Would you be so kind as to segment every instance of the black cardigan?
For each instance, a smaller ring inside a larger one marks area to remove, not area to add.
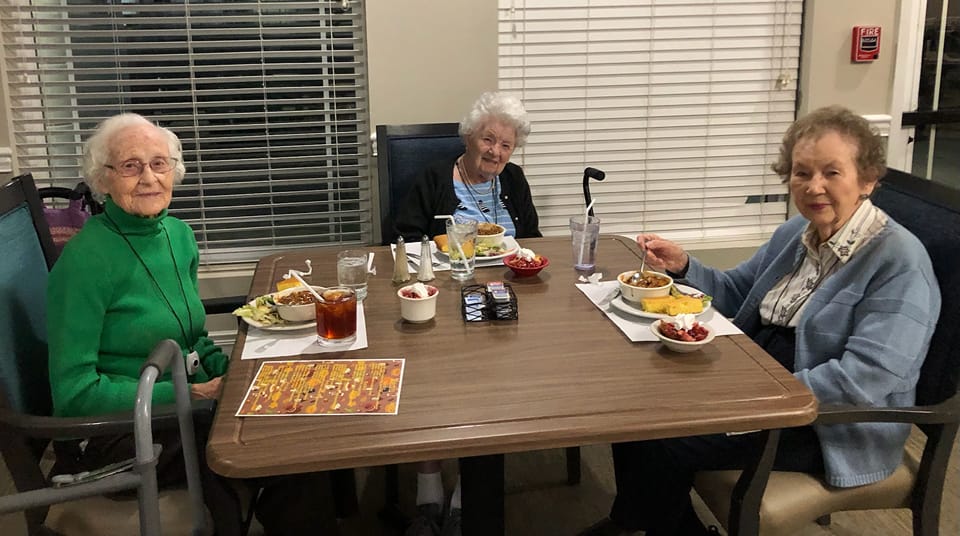
[[[453,168],[458,157],[431,163],[415,180],[411,190],[398,210],[392,239],[401,234],[406,241],[419,241],[424,234],[430,237],[446,233],[444,220],[433,219],[435,215],[454,214],[460,201],[456,196],[453,183]],[[500,175],[500,190],[499,197],[506,207],[516,228],[517,238],[541,237],[538,215],[533,204],[529,186],[521,168],[514,164],[508,162]]]

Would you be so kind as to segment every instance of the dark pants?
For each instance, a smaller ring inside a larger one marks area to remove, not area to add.
[[[268,536],[311,534],[322,535],[337,535],[338,531],[329,473],[312,473],[243,480],[228,479],[211,472],[205,461],[206,432],[198,428],[197,435],[199,464],[205,504],[210,511],[218,536],[240,536],[246,531],[242,511],[249,505],[241,503],[240,495],[257,498],[253,511]],[[133,434],[92,438],[82,452],[71,447],[70,443],[56,445],[57,460],[52,473],[75,473],[133,457],[135,451]],[[163,446],[157,467],[158,485],[162,488],[183,485],[186,480],[185,468],[182,456],[182,445],[177,431],[154,431],[154,442]],[[239,488],[247,488],[244,493],[238,495]]]
[[[609,517],[621,528],[646,531],[647,536],[691,536],[703,533],[704,528],[693,510],[689,494],[692,487],[695,473],[702,470],[743,468],[755,453],[762,435],[754,433],[729,436],[721,434],[624,443],[612,445],[617,494]],[[812,427],[783,430],[774,466],[776,470],[823,473],[823,464],[819,444]]]
[[[645,530],[647,536],[692,536],[704,533],[704,528],[694,512],[689,495],[696,472],[703,470],[741,469],[758,455],[764,434],[752,433],[728,436],[721,434],[624,443],[612,445],[617,494],[609,517],[623,529]],[[823,462],[818,439],[812,426],[782,430],[774,470],[814,473],[824,473]],[[767,325],[753,339],[792,373],[795,354],[794,330]]]

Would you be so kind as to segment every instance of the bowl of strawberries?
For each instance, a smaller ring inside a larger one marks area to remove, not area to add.
[[[513,271],[517,276],[522,277],[532,276],[537,274],[544,268],[549,265],[549,261],[546,257],[539,255],[528,249],[522,248],[514,254],[508,256],[503,259],[503,263]]]
[[[694,315],[683,314],[673,318],[656,320],[651,325],[651,330],[671,351],[683,353],[695,351],[712,341],[715,336],[715,331],[709,325],[696,321]]]

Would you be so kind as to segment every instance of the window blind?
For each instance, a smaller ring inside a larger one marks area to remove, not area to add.
[[[568,233],[568,216],[583,212],[582,181],[584,166],[605,170],[605,181],[590,183],[603,233],[655,232],[686,243],[726,241],[751,242],[763,240],[786,218],[786,188],[768,166],[776,159],[781,137],[794,118],[803,0],[642,0],[626,3],[615,0],[499,0],[499,87],[522,98],[534,127],[525,147],[514,156],[529,178],[545,235]]]
[[[183,183],[175,187],[170,213],[188,222],[195,230],[203,263],[254,260],[272,251],[312,245],[371,242],[373,229],[369,170],[367,98],[362,1],[298,1],[128,0],[107,2],[84,0],[13,0],[0,7],[5,80],[9,98],[14,154],[20,172],[32,172],[40,185],[74,186],[79,180],[82,143],[102,119],[121,112],[137,112],[174,131],[181,138],[187,172]]]

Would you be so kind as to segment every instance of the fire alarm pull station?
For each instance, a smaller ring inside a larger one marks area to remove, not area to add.
[[[869,62],[878,59],[880,51],[880,43],[881,27],[877,26],[853,26],[852,41],[851,60],[854,62]]]

